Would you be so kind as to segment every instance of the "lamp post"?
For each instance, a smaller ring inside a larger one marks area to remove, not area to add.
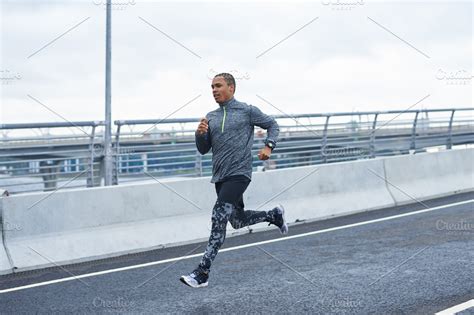
[[[104,182],[105,186],[112,185],[112,169],[113,165],[112,161],[111,130],[111,61],[111,0],[107,0],[106,9],[106,78],[105,101],[105,127],[104,150]]]

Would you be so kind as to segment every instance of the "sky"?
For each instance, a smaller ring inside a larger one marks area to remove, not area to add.
[[[231,72],[236,77],[237,83],[235,98],[258,107],[267,114],[286,114],[418,109],[425,108],[472,107],[472,80],[473,48],[472,33],[473,1],[372,1],[336,0],[277,2],[271,1],[204,2],[120,0],[112,2],[112,120],[201,117],[218,106],[213,99],[210,86],[213,75],[222,72]],[[1,1],[1,51],[0,60],[1,94],[0,123],[18,123],[99,120],[105,120],[105,0],[77,1]]]

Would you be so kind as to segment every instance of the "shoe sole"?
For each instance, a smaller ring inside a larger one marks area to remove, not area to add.
[[[202,284],[198,285],[194,285],[190,283],[187,282],[185,276],[181,276],[180,279],[181,282],[190,287],[195,288],[199,288],[206,287],[208,286],[208,282],[206,282]]]
[[[280,229],[280,233],[284,235],[287,234],[288,234],[288,226],[286,222],[285,214],[285,210],[283,206],[284,205],[279,204],[276,206],[280,209],[281,209],[283,221],[283,224],[281,228]]]

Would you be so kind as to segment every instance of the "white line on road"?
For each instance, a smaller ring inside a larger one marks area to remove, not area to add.
[[[473,299],[466,302],[454,306],[437,313],[434,315],[452,315],[457,313],[468,309],[472,307],[474,307],[474,299]]]
[[[418,214],[452,207],[466,204],[474,202],[474,199],[458,202],[426,209],[411,212],[392,216],[366,221],[315,231],[274,239],[247,244],[223,249],[218,252],[223,252],[232,251],[255,246],[294,239],[319,234],[344,229],[359,226],[386,221],[399,218]],[[196,254],[178,257],[157,261],[140,264],[107,270],[69,277],[31,284],[17,287],[0,290],[0,293],[5,293],[53,284],[86,278],[112,273],[147,267],[196,257],[201,257],[202,253]]]

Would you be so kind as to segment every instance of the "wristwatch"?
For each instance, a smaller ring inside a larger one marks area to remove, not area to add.
[[[265,140],[265,145],[271,149],[272,152],[276,146],[276,143],[274,141],[270,140]]]

